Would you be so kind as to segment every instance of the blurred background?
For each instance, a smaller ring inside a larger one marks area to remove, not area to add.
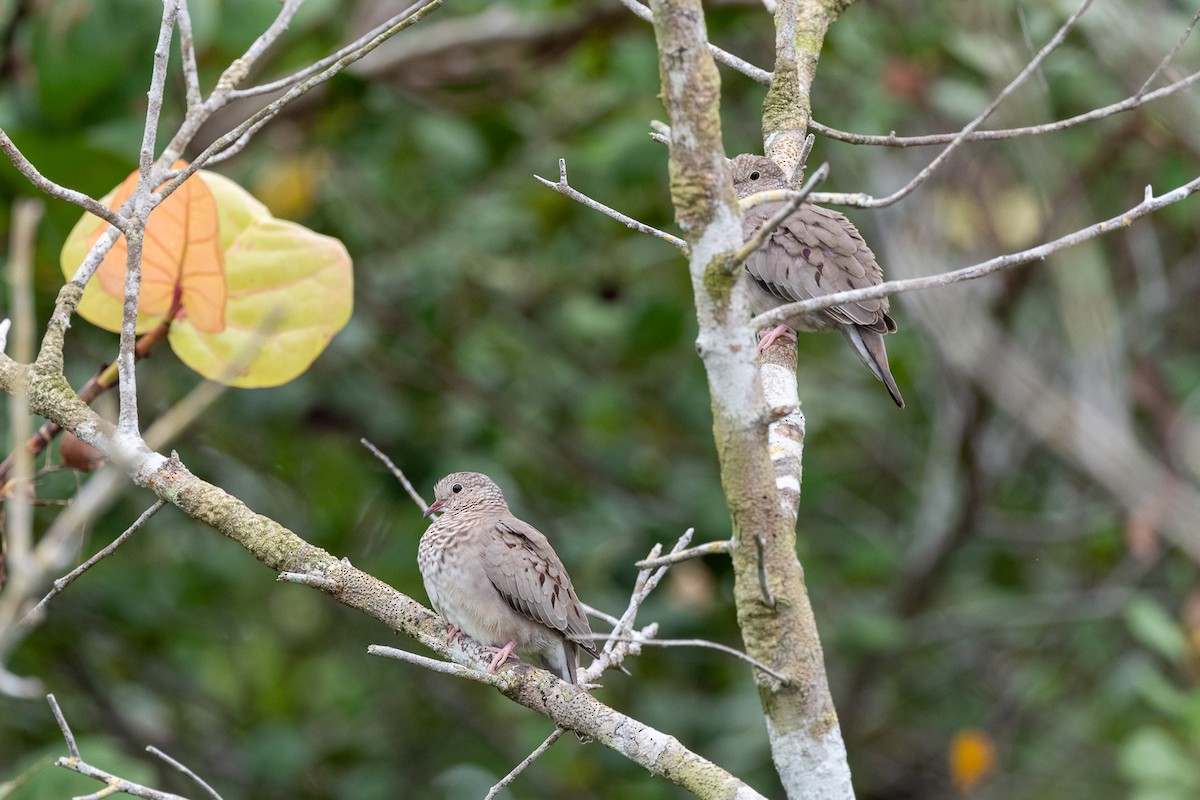
[[[398,463],[426,496],[437,477],[460,468],[486,471],[501,484],[516,512],[549,534],[586,603],[619,613],[645,552],[694,525],[698,542],[728,537],[685,263],[676,251],[538,185],[564,156],[576,188],[649,224],[673,231],[664,148],[646,136],[650,120],[663,118],[652,29],[613,1],[450,2],[447,6],[295,104],[220,169],[282,216],[343,240],[356,262],[354,317],[305,376],[274,390],[232,390],[173,444],[188,467],[309,540],[425,602],[414,554],[425,523],[409,497],[358,440],[367,436]],[[798,541],[859,798],[1194,798],[1200,794],[1200,608],[1196,563],[1171,542],[1200,528],[1152,487],[1191,496],[1200,474],[1200,255],[1194,198],[1090,243],[981,281],[894,299],[890,361],[909,406],[901,412],[838,337],[802,336],[798,380],[808,430]],[[281,584],[240,548],[170,507],[53,603],[47,621],[9,657],[11,671],[38,677],[56,694],[88,760],[130,779],[191,795],[194,789],[142,752],[151,743],[186,763],[228,797],[478,798],[550,732],[549,722],[482,687],[365,654],[368,643],[416,646],[309,589]],[[1200,105],[1192,88],[1142,108],[1043,137],[969,144],[906,201],[879,211],[850,211],[891,278],[939,272],[1031,246],[1117,213],[1200,174]],[[830,30],[813,91],[814,118],[844,131],[907,135],[958,130],[985,107],[1076,6],[1055,0],[863,0]],[[46,176],[99,197],[135,169],[159,9],[134,0],[0,0],[0,124]],[[605,702],[671,734],[771,796],[781,796],[749,668],[717,652],[652,649],[597,693]],[[1186,28],[1195,8],[1165,0],[1098,0],[1069,39],[995,115],[989,128],[1047,123],[1133,96]],[[676,798],[686,794],[601,747],[565,737],[511,786],[511,797]],[[642,612],[667,637],[702,637],[739,647],[728,563],[715,556],[677,566]],[[394,2],[310,0],[247,85],[289,74],[402,9]],[[279,11],[275,0],[196,0],[190,4],[205,90]],[[812,159],[831,163],[827,189],[886,195],[905,183],[937,150],[854,146],[820,137]],[[0,783],[66,750],[46,703],[0,697]],[[769,70],[774,27],[759,3],[709,2],[710,39]],[[727,152],[761,151],[761,86],[722,67]],[[152,421],[200,382],[164,346],[138,368],[142,415]],[[48,200],[37,243],[37,312],[44,325],[61,282],[57,253],[78,211]],[[68,337],[68,375],[77,386],[116,354],[117,337],[77,320]],[[118,535],[154,498],[132,490],[84,538],[81,560]],[[48,766],[15,791],[14,798],[56,798],[95,791],[97,784]],[[0,242],[15,198],[36,193],[13,168],[0,164]],[[1199,42],[1189,40],[1154,87],[1200,69]],[[183,90],[175,52],[161,132],[179,123]],[[67,470],[39,483],[40,500],[69,498],[82,478]],[[198,136],[193,153],[258,107],[236,104]],[[61,509],[38,508],[40,531]]]

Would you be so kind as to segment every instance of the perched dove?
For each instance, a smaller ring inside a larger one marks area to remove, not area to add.
[[[432,606],[451,626],[451,641],[461,631],[479,642],[494,656],[487,670],[494,672],[518,651],[539,655],[543,665],[569,683],[576,683],[579,647],[596,656],[590,626],[564,566],[543,534],[511,513],[500,489],[487,475],[463,471],[443,477],[435,486],[435,500],[424,516],[442,512],[421,537],[417,559]]]
[[[884,280],[876,258],[854,225],[843,214],[804,202],[771,233],[760,249],[748,258],[744,268],[753,281],[750,301],[756,315],[789,303],[846,290],[876,285]],[[896,404],[904,408],[904,401],[890,371],[883,336],[898,329],[890,315],[887,297],[860,301],[793,316],[760,340],[760,352],[791,328],[797,331],[816,332],[839,329],[863,362],[882,381]],[[731,160],[733,183],[739,199],[764,191],[789,188],[783,170],[767,157],[742,154]],[[743,212],[743,238],[747,240],[785,205],[784,201],[761,202]]]

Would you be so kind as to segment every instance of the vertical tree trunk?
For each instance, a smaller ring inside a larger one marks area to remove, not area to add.
[[[815,621],[794,546],[803,422],[799,415],[780,420],[776,435],[787,442],[786,452],[774,465],[768,451],[768,428],[774,416],[794,410],[794,350],[764,371],[773,402],[768,404],[756,360],[756,350],[744,285],[735,256],[741,244],[740,213],[727,170],[719,120],[719,75],[708,51],[703,14],[698,0],[656,0],[652,2],[664,99],[671,125],[669,174],[676,217],[691,246],[689,268],[694,291],[699,329],[697,345],[707,373],[712,401],[715,441],[734,532],[735,602],[747,653],[790,677],[786,685],[762,673],[755,674],[777,770],[789,797],[827,800],[854,797],[845,750],[829,690]],[[779,408],[778,383],[792,378],[792,396],[785,395]]]

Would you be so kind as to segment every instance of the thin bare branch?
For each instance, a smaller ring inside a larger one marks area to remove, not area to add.
[[[640,569],[651,569],[670,565],[711,554],[727,554],[735,544],[732,539],[709,542],[705,544],[674,552],[670,555],[636,561],[634,565]]]
[[[1197,10],[1176,43],[1155,68],[1137,92],[1134,97],[1141,98],[1146,92],[1149,87],[1166,68],[1182,48],[1200,19],[1200,10]]]
[[[286,30],[304,0],[284,0],[274,21],[251,45],[241,57],[233,61],[218,81],[214,95],[221,97],[221,103],[224,104],[235,88],[246,76],[257,61]]]
[[[223,800],[220,794],[215,791],[211,786],[185,765],[157,748],[153,746],[149,746],[145,749],[193,781],[214,800]]]
[[[725,65],[761,84],[769,84],[771,79],[771,73],[756,66],[710,43],[707,47],[716,61]],[[653,22],[652,12],[648,7],[637,0],[618,0],[629,10],[645,22]]]
[[[46,698],[63,735],[69,752],[73,758],[80,759],[80,753],[74,736],[53,694],[48,694]]]
[[[826,178],[830,171],[827,163],[823,163],[809,178],[797,193],[789,193],[788,201],[748,239],[734,257],[733,268],[735,270],[760,248],[764,243],[779,227],[811,194],[815,186]],[[763,192],[744,198],[740,203],[742,210],[750,208],[766,199],[777,199],[772,192]]]
[[[363,437],[359,442],[374,454],[377,458],[381,460],[393,475],[401,484],[409,495],[424,514],[428,511],[429,506],[415,489],[402,471],[383,453],[372,443]]]
[[[321,71],[298,84],[212,143],[164,186],[156,194],[161,199],[171,194],[194,172],[207,165],[212,157],[233,146],[245,146],[241,139],[252,131],[260,129],[264,122],[275,117],[289,103],[340,72],[346,67],[367,55],[389,38],[419,21],[442,5],[445,0],[431,0],[412,13],[337,60]],[[180,141],[186,141],[187,137],[181,132],[172,143],[172,148],[180,146]]]
[[[1082,15],[1092,4],[1093,0],[1083,0],[1077,9],[1063,24],[1052,38],[1022,70],[988,105],[984,110],[954,136],[943,150],[924,168],[905,185],[892,194],[879,198],[861,193],[814,195],[814,201],[868,208],[876,208],[890,205],[906,197],[933,175],[963,143],[969,140],[970,135],[991,116],[994,111],[1019,87],[1064,40]]]
[[[712,641],[700,639],[660,639],[637,636],[626,636],[614,637],[609,634],[593,634],[593,638],[598,640],[603,639],[610,641],[630,642],[645,645],[665,647],[698,647],[717,650],[734,656],[773,677],[785,685],[790,685],[791,681],[787,676],[775,670],[737,649]]]
[[[64,576],[54,581],[52,589],[31,609],[17,627],[26,627],[41,619],[48,603],[84,573],[100,561],[109,556],[167,504],[165,500],[159,499],[142,513],[134,523],[111,542],[86,561]]]
[[[579,192],[569,185],[566,169],[565,159],[559,158],[560,177],[558,182],[552,182],[535,174],[534,178],[544,185],[586,206],[602,213],[620,222],[630,229],[651,235],[668,242],[686,253],[689,245],[682,239],[638,221]]]
[[[229,94],[229,100],[251,97],[283,90],[319,72],[343,57],[364,46],[376,37],[407,18],[427,4],[429,0],[421,0],[372,29],[365,34],[336,52],[292,74],[280,79],[246,89],[234,89]]]
[[[776,600],[770,589],[766,563],[765,540],[763,536],[759,535],[754,538],[756,548],[757,560],[757,575],[763,602],[768,608],[774,609],[776,605]]]
[[[1058,121],[1038,125],[996,130],[976,131],[965,137],[967,141],[996,141],[1055,132],[1138,108],[1156,100],[1167,97],[1189,87],[1200,80],[1200,72],[1195,72],[1164,87],[1140,96],[1135,95],[1118,102]],[[897,136],[894,131],[886,135],[860,134],[838,130],[813,120],[810,124],[814,131],[829,138],[854,144],[903,148],[907,147],[941,145],[954,141],[962,132],[911,136]],[[835,202],[823,197],[819,202]]]
[[[60,185],[43,176],[15,145],[5,131],[0,128],[0,147],[15,167],[36,187],[50,196],[72,203],[121,229],[125,228],[126,220],[93,198],[81,192]]]
[[[1027,21],[1023,4],[1018,0],[1014,0],[1014,7],[1022,35],[1023,41],[1030,54],[1034,54],[1036,51]],[[1048,93],[1050,89],[1048,82],[1043,71],[1039,68],[1037,71],[1037,76],[1043,91]]]
[[[1127,227],[1134,221],[1168,205],[1176,203],[1200,190],[1200,176],[1188,183],[1157,197],[1153,197],[1148,186],[1142,202],[1119,215],[1026,250],[994,258],[984,262],[937,275],[886,282],[875,286],[835,293],[784,305],[753,318],[751,324],[758,328],[771,327],[794,315],[867,299],[883,297],[914,290],[944,286],[963,281],[975,279],[1009,268],[1044,258],[1055,252],[1081,243],[1118,229]]]
[[[203,100],[199,80],[193,32],[187,0],[180,0],[177,23],[180,35],[180,49],[183,73],[185,80],[185,93],[188,111],[198,108],[203,104]]]
[[[639,570],[628,606],[622,616],[614,621],[609,619],[613,629],[601,651],[601,655],[586,670],[580,680],[584,682],[591,682],[598,678],[610,665],[620,665],[627,652],[631,652],[629,647],[618,647],[622,636],[633,636],[636,616],[641,606],[663,577],[670,565],[668,564],[655,569],[645,568]],[[694,528],[689,528],[681,536],[672,548],[670,555],[683,551],[689,545],[694,534]],[[662,550],[662,544],[655,544],[646,560],[658,559]]]
[[[502,688],[506,685],[501,674],[489,673],[483,670],[473,669],[456,663],[433,659],[400,649],[381,645],[369,645],[368,654],[380,656],[408,662],[433,671]]]
[[[509,773],[492,787],[485,796],[483,800],[493,800],[503,788],[509,784],[539,757],[565,733],[567,729],[557,726],[540,745],[536,748]]]
[[[277,574],[277,580],[281,582],[287,582],[316,588],[327,593],[333,593],[340,589],[340,584],[335,581],[318,574],[310,573],[301,573],[285,571]]]

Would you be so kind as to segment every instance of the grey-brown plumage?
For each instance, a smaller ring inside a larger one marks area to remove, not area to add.
[[[435,486],[435,500],[426,515],[442,511],[419,541],[418,563],[432,606],[452,627],[452,640],[456,629],[470,636],[495,655],[488,669],[493,672],[512,656],[514,650],[538,655],[544,666],[568,682],[576,683],[579,649],[599,655],[591,640],[591,628],[565,568],[543,534],[511,514],[500,489],[487,475],[461,471],[442,478]]]
[[[767,239],[760,249],[748,258],[744,267],[752,280],[751,304],[756,315],[792,302],[846,290],[876,285],[883,281],[882,271],[873,253],[852,223],[841,213],[803,202]],[[905,404],[890,371],[883,336],[897,331],[886,297],[855,302],[789,317],[785,324],[766,335],[760,344],[760,351],[790,328],[797,331],[814,332],[839,329],[865,364],[883,382],[898,407]],[[767,157],[742,154],[731,160],[733,183],[740,199],[762,191],[789,188],[783,171]],[[783,200],[760,203],[743,212],[743,240],[747,240],[785,205]]]

